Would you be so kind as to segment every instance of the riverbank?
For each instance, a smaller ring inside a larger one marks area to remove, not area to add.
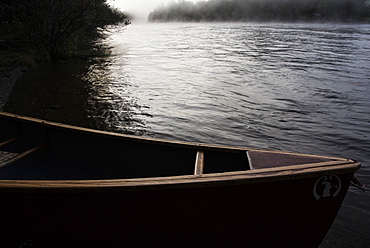
[[[15,84],[16,84],[17,80],[27,71],[27,67],[16,67],[11,69],[7,68],[0,68],[0,111],[3,111],[4,106],[7,102],[8,101]]]

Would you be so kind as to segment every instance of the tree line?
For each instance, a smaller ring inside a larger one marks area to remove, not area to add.
[[[196,3],[182,0],[181,1],[173,2],[168,5],[157,8],[149,14],[148,21],[153,22],[186,21],[285,21],[369,21],[370,15],[370,0],[216,0],[200,1]]]
[[[117,10],[110,7],[106,0],[5,0],[1,0],[0,7],[0,49],[10,52],[15,51],[30,55],[34,59],[43,61],[72,56],[80,49],[90,43],[99,34],[98,29],[107,25],[116,24],[122,22],[130,24],[125,14]]]

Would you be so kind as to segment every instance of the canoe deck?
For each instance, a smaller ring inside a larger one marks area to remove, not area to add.
[[[273,168],[285,166],[290,166],[304,164],[322,163],[323,162],[335,161],[337,159],[318,156],[299,155],[295,154],[278,153],[274,152],[258,151],[248,151],[247,154],[248,154],[249,162],[251,169]]]

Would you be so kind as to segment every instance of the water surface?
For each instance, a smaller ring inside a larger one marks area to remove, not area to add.
[[[102,44],[112,48],[112,56],[99,67],[95,65],[86,76],[96,90],[91,100],[97,108],[95,117],[92,110],[92,117],[103,120],[107,129],[166,139],[246,146],[355,158],[363,163],[363,167],[358,174],[361,180],[369,186],[370,135],[370,25],[312,24],[260,24],[230,23],[184,24],[173,23],[169,24],[135,24],[126,28],[112,29]],[[364,247],[370,245],[370,213],[369,209],[370,195],[351,188],[340,212],[322,247]]]

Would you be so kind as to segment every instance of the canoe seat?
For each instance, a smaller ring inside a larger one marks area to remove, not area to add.
[[[0,151],[0,169],[4,168],[9,165],[14,163],[21,159],[22,159],[46,147],[45,143],[44,145],[40,145],[26,151],[19,153],[15,153]],[[4,155],[4,156],[2,155],[3,153]]]
[[[7,166],[16,162],[21,159],[26,157],[40,150],[45,147],[46,147],[46,144],[42,144],[30,149],[23,152],[16,153],[2,150],[0,150],[0,169],[7,167]],[[0,148],[5,147],[21,139],[20,137],[16,137],[0,143]]]
[[[10,161],[17,157],[20,154],[16,153],[8,152],[4,151],[0,151],[0,168],[6,167],[2,165],[4,165],[8,163]]]

